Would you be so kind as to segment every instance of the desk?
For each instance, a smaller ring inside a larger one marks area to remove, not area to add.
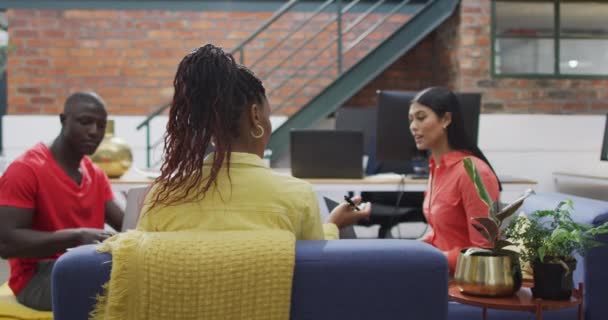
[[[563,193],[606,201],[608,200],[608,172],[595,172],[573,171],[558,171],[553,173],[553,177],[556,190]]]
[[[603,185],[608,186],[608,173],[602,174],[593,173],[575,172],[571,172],[559,171],[557,172],[553,172],[553,176],[556,184],[561,180],[569,181],[574,181],[582,183],[588,183],[599,184]]]
[[[380,175],[369,176],[359,179],[303,179],[313,185],[313,189],[318,192],[351,191],[358,193],[365,191],[409,191],[420,192],[426,190],[427,184],[427,179],[413,179],[394,174],[378,174]],[[112,187],[115,192],[126,191],[132,187],[149,185],[153,180],[135,172],[131,172],[119,179],[111,179]],[[521,193],[526,189],[531,187],[537,184],[537,182],[529,179],[506,176],[499,176],[500,181],[502,182],[504,191],[512,191]],[[289,169],[278,169],[274,172],[287,175],[291,174]]]
[[[426,190],[428,179],[413,179],[394,174],[381,174],[370,176],[360,179],[303,179],[313,185],[313,188],[316,192],[321,214],[323,221],[329,214],[329,210],[325,203],[324,196],[337,201],[341,201],[342,197],[345,193],[350,191],[359,194],[364,191],[389,192],[403,191],[412,192],[422,192]],[[119,179],[111,179],[112,188],[115,193],[122,194],[126,204],[126,193],[131,188],[149,185],[153,180],[150,174],[143,175],[143,174],[131,171]],[[507,176],[498,176],[503,185],[503,193],[500,198],[508,202],[514,200],[527,189],[532,187],[538,183],[532,180]],[[290,175],[291,173],[289,169],[274,169],[279,174]],[[511,195],[504,194],[510,192]]]

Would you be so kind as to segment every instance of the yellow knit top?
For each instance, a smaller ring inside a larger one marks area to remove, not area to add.
[[[298,240],[338,239],[338,228],[333,224],[322,225],[317,196],[308,182],[289,176],[277,173],[266,167],[261,158],[254,154],[233,152],[231,155],[229,179],[225,165],[221,170],[216,185],[211,188],[202,199],[193,200],[167,206],[149,206],[155,194],[157,189],[154,185],[146,197],[137,229],[144,231],[175,231],[196,229],[221,231],[230,230],[286,230],[292,232]],[[209,172],[213,155],[209,155],[205,161],[205,172]]]

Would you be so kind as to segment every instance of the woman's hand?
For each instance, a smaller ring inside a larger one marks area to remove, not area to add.
[[[356,211],[352,206],[345,202],[340,203],[338,206],[333,209],[328,218],[326,222],[335,224],[338,228],[342,228],[354,224],[360,220],[369,218],[371,211],[371,203],[361,203],[361,197],[355,197],[351,200],[359,207],[360,211]]]

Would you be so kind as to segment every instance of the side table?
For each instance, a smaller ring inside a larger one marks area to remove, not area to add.
[[[449,283],[449,301],[454,301],[462,304],[480,307],[482,308],[482,316],[483,320],[487,320],[487,309],[493,309],[534,312],[536,316],[536,320],[542,320],[542,314],[544,310],[552,310],[563,309],[578,306],[578,320],[583,320],[583,285],[581,282],[578,288],[573,290],[573,294],[569,300],[546,300],[534,298],[528,283],[524,283],[522,287],[515,295],[506,297],[484,297],[469,295],[461,293],[459,289],[455,283]]]

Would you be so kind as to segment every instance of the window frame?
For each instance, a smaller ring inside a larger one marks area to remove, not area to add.
[[[553,50],[554,54],[554,66],[552,74],[518,73],[496,73],[496,61],[495,46],[497,38],[502,38],[523,39],[527,38],[540,39],[545,37],[508,36],[504,36],[500,37],[496,35],[496,2],[501,0],[491,0],[491,32],[490,30],[491,53],[490,61],[491,65],[491,73],[493,78],[516,78],[539,79],[608,79],[608,74],[599,75],[593,74],[561,74],[559,65],[560,61],[561,39],[561,0],[539,1],[536,2],[552,2],[554,7],[554,29],[553,36],[554,46]],[[579,39],[566,36],[563,39]]]

